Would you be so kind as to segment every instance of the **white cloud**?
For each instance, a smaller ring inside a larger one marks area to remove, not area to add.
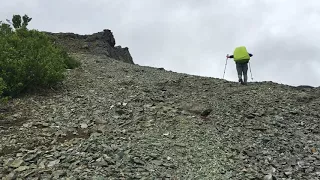
[[[13,0],[1,3],[0,14],[3,20],[17,13],[26,14],[33,18],[30,27],[41,30],[56,32],[73,32],[83,34],[93,33],[107,28],[112,30],[116,39],[116,43],[122,46],[128,46],[136,64],[163,67],[173,71],[221,78],[223,74],[226,53],[232,53],[235,47],[239,45],[246,45],[248,50],[254,55],[251,62],[253,76],[256,81],[266,80],[296,85],[301,84],[320,85],[319,66],[319,35],[320,25],[318,21],[320,14],[320,2],[316,0],[301,1],[297,0],[205,0],[201,1],[193,0],[141,0],[137,1],[119,0],[83,0],[79,1],[63,0],[52,1],[48,0],[32,0],[26,1]],[[233,81],[237,80],[236,72],[234,63],[230,60],[227,67],[226,78]]]

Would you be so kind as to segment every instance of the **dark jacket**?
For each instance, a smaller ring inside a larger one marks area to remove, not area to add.
[[[232,55],[230,55],[229,58],[234,58],[234,56]],[[248,53],[250,57],[254,56],[250,53]]]

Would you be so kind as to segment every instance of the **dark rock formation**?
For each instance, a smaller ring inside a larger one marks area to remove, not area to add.
[[[298,89],[302,89],[307,88],[311,89],[315,87],[307,85],[306,85],[301,85],[297,86]]]
[[[128,47],[115,46],[116,42],[112,32],[108,29],[106,29],[101,32],[94,33],[90,35],[82,35],[71,33],[57,33],[45,32],[53,38],[54,42],[62,46],[65,50],[69,52],[74,53],[80,52],[85,53],[97,55],[104,55],[127,63],[134,64],[133,60],[129,51]]]

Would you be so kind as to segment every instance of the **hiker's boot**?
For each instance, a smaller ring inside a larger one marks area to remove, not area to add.
[[[239,81],[242,85],[243,84],[243,80],[241,79],[239,79]]]
[[[247,85],[247,75],[244,75],[244,83],[242,84]]]

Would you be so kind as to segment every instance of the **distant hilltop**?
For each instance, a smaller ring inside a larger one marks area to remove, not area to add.
[[[104,55],[111,58],[128,63],[134,64],[133,59],[129,51],[128,47],[115,46],[116,42],[112,32],[108,29],[105,29],[101,32],[94,33],[90,35],[81,35],[73,33],[61,33],[63,32],[57,33],[45,32],[53,38],[55,43],[57,43],[63,47],[67,52],[76,53],[85,53],[97,55]]]

